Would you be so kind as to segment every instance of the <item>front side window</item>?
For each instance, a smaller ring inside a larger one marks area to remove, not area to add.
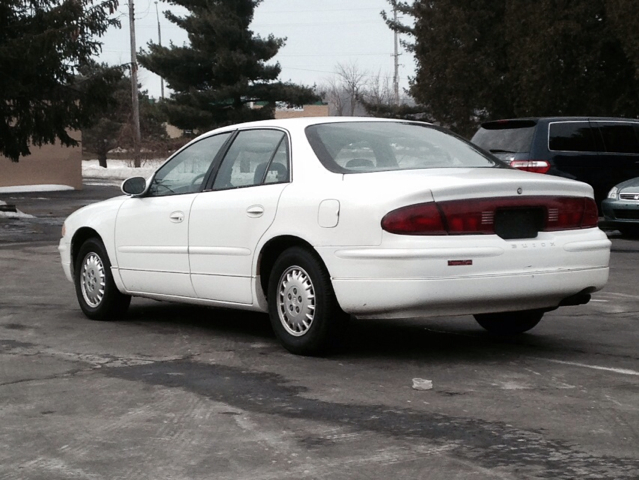
[[[593,130],[588,122],[567,122],[551,123],[549,126],[549,149],[553,151],[595,152],[597,151]]]
[[[149,189],[149,196],[161,196],[199,192],[207,173],[215,157],[230,136],[230,132],[207,137],[191,145],[178,153],[166,163],[156,172]]]
[[[287,182],[289,178],[288,157],[288,144],[284,133],[277,130],[247,130],[239,132],[229,149],[221,164],[213,185],[213,190],[223,190],[258,185],[265,183],[280,183]]]
[[[317,156],[328,170],[338,173],[351,173],[398,170],[461,167],[484,168],[503,167],[503,164],[484,154],[471,144],[439,128],[423,124],[404,122],[341,122],[313,125],[306,128],[306,135]]]

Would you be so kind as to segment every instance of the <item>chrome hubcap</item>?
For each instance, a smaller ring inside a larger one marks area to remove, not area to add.
[[[94,252],[90,252],[85,256],[80,273],[80,284],[83,297],[85,301],[90,307],[95,308],[99,306],[104,297],[106,282],[106,276],[103,262],[99,256]]]
[[[278,310],[279,318],[283,326],[289,334],[298,337],[303,335],[310,329],[314,319],[316,305],[314,288],[311,279],[305,270],[298,266],[293,266],[285,270],[280,278],[278,285]]]

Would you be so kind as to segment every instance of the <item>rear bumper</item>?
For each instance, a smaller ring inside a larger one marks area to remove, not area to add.
[[[545,308],[555,308],[566,298],[581,292],[591,292],[601,289],[608,280],[611,242],[601,230],[594,228],[586,230],[561,232],[540,232],[537,238],[524,240],[504,240],[494,235],[474,236],[423,237],[387,236],[380,247],[321,247],[317,249],[324,260],[331,276],[336,296],[342,308],[352,315],[373,318],[396,318],[420,316],[470,314]]]
[[[334,279],[333,283],[340,306],[349,314],[370,318],[396,318],[487,313],[557,307],[561,301],[584,290],[593,291],[601,289],[607,283],[609,271],[607,267],[590,269],[509,275],[406,280],[378,279]]]

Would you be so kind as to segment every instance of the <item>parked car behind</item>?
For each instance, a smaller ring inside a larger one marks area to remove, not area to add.
[[[628,180],[617,185],[611,189],[607,197],[602,203],[603,214],[607,223],[628,236],[639,236],[639,177]]]
[[[593,187],[598,206],[614,185],[639,175],[639,120],[616,118],[562,117],[546,117],[499,120],[484,123],[470,141],[490,152],[513,167],[533,172],[560,176],[585,182]]]
[[[333,117],[256,122],[225,127],[202,135],[172,156],[149,180],[137,176],[122,183],[125,196],[86,206],[66,219],[59,250],[67,278],[74,282],[80,307],[90,319],[119,319],[129,305],[130,296],[268,312],[276,335],[289,351],[301,354],[317,354],[340,332],[345,316],[388,319],[435,315],[473,314],[482,327],[496,333],[521,333],[534,327],[546,312],[563,306],[583,304],[607,282],[610,242],[597,226],[598,218],[591,188],[583,183],[518,171],[441,128],[424,123],[364,118]]]

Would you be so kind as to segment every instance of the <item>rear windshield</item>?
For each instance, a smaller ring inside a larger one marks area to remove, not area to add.
[[[468,167],[483,168],[499,167],[504,166],[495,159],[482,153],[469,143],[437,127],[423,124],[404,122],[364,122],[341,122],[313,125],[306,128],[306,135],[317,156],[328,170],[338,173],[354,173],[395,170]]]
[[[473,137],[471,141],[476,145],[492,153],[526,153],[530,152],[535,126],[534,121],[509,121],[507,122],[497,122],[484,124]]]

